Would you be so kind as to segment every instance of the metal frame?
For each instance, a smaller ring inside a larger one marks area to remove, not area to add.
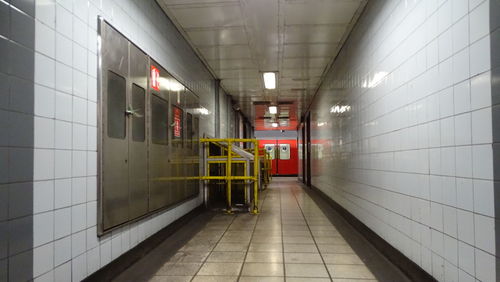
[[[149,57],[149,64],[156,61],[150,55],[134,43],[127,37],[101,16],[97,16],[97,23],[98,38],[97,47],[97,56],[98,60],[97,71],[97,102],[98,100],[97,112],[97,157],[97,235],[102,236],[110,233],[115,230],[120,228],[125,225],[142,220],[151,216],[167,210],[173,209],[181,205],[186,202],[198,197],[200,192],[201,184],[196,185],[198,193],[171,204],[159,208],[154,210],[148,211],[144,214],[126,221],[104,230],[103,220],[104,216],[103,203],[103,152],[103,137],[105,133],[102,125],[103,121],[103,111],[102,107],[104,98],[103,91],[103,54],[102,37],[104,25],[107,25],[113,29],[136,48]],[[199,100],[199,96],[193,91],[182,83],[181,80],[165,70],[166,74],[176,80],[197,99]],[[171,180],[178,180],[174,178],[182,178],[182,180],[199,180],[199,176],[191,177],[172,177]],[[147,140],[149,123],[146,120],[146,138],[145,143]],[[201,161],[201,151],[198,149],[198,157],[200,163]],[[148,84],[145,95],[149,95],[150,91]],[[185,110],[182,106],[178,106],[183,110],[183,115],[187,114]],[[145,101],[145,107],[149,107],[149,101]],[[187,119],[183,116],[183,124]],[[167,106],[171,107],[170,99]],[[199,169],[197,173],[203,173]],[[148,194],[150,193],[148,184]],[[184,124],[180,125],[184,128]],[[183,135],[183,140],[186,138]],[[156,64],[161,66],[158,62]]]
[[[231,203],[231,186],[233,180],[248,180],[253,181],[254,199],[251,213],[255,214],[259,214],[258,203],[259,170],[260,162],[259,160],[258,139],[247,139],[229,138],[225,139],[221,138],[200,138],[200,143],[210,144],[211,143],[217,144],[223,142],[227,144],[227,156],[218,156],[226,159],[222,162],[226,163],[226,176],[201,176],[200,179],[205,180],[226,180],[226,187],[227,203],[228,207],[226,213],[233,214]],[[251,143],[254,145],[253,160],[254,163],[253,176],[232,176],[232,162],[238,162],[241,160],[233,160],[234,154],[231,150],[233,143],[240,143],[238,142],[247,143]]]

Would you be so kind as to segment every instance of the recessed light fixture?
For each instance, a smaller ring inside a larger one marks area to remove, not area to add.
[[[275,89],[276,87],[276,73],[274,72],[265,72],[263,73],[264,85],[266,89]]]
[[[276,122],[274,122],[270,125],[273,125],[271,126],[275,128],[278,127],[278,123]]]
[[[272,114],[277,114],[277,106],[269,106],[269,113]]]

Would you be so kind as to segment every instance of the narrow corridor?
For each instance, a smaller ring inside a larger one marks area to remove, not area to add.
[[[389,281],[405,281],[405,277],[393,269],[384,269],[382,276],[378,277],[375,270],[370,270],[318,205],[294,178],[275,178],[263,196],[260,215],[256,216],[244,213],[232,216],[221,214],[217,214],[193,237],[172,256],[166,256],[163,265],[141,279],[152,281],[359,281],[388,281],[387,277],[394,275]],[[135,270],[132,266],[116,280],[128,281]],[[148,255],[142,260],[142,264],[136,264],[135,268],[150,265]],[[361,247],[365,250],[370,248]]]

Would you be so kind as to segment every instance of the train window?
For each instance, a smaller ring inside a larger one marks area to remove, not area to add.
[[[126,85],[125,78],[111,71],[108,71],[107,108],[107,133],[109,137],[113,138],[124,139],[126,135],[126,118],[125,114],[126,102]]]
[[[137,85],[132,83],[132,107],[134,114],[132,117],[132,137],[133,141],[142,142],[145,140],[145,90]]]
[[[192,114],[188,113],[187,114],[186,120],[187,126],[186,125],[187,136],[188,147],[192,149],[193,147],[193,139],[194,135],[193,126],[193,118]]]
[[[282,160],[289,160],[290,158],[290,144],[280,144],[279,147],[280,148],[279,155],[279,159]]]
[[[151,103],[151,122],[152,142],[156,144],[160,144],[167,145],[168,141],[167,137],[168,127],[168,103],[164,100],[152,94]]]

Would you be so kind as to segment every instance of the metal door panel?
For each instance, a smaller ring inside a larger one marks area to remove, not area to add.
[[[185,133],[185,154],[187,157],[184,163],[184,169],[185,177],[192,177],[196,175],[194,172],[195,163],[194,146],[194,114],[194,109],[198,107],[197,100],[195,96],[191,91],[187,90],[185,93],[184,107],[185,111]],[[193,188],[196,181],[192,179],[188,179],[185,181],[184,194],[184,198],[188,198],[192,196],[193,192]]]
[[[150,195],[149,210],[153,211],[173,203],[171,189],[172,183],[170,170],[169,149],[168,138],[170,126],[169,113],[169,97],[167,88],[160,84],[160,89],[156,90],[152,89],[151,84],[148,88],[149,92],[149,103],[151,111],[151,115],[149,124],[151,129],[149,134],[151,138],[150,143],[149,165],[150,173]],[[170,77],[165,70],[152,60],[150,60],[150,64],[159,70],[161,81]]]
[[[195,117],[200,114],[199,108],[201,108],[198,97],[193,93],[187,89],[186,93],[184,106],[186,113],[185,125],[186,145],[186,154],[189,155],[189,161],[185,167],[186,176],[189,177],[199,176],[199,145],[198,141],[199,135],[198,131],[199,121],[199,117]],[[191,197],[197,194],[199,190],[199,180],[192,179],[186,181],[185,194],[185,198]]]
[[[185,199],[185,164],[186,160],[185,155],[186,155],[185,142],[185,112],[183,106],[184,106],[186,91],[183,89],[179,88],[174,91],[169,91],[170,101],[171,106],[170,107],[171,112],[170,117],[171,130],[170,131],[170,141],[171,145],[170,150],[171,168],[171,172],[175,179],[172,184],[172,201],[176,203]],[[175,116],[180,117],[180,131],[178,136],[176,136],[175,120],[174,119]],[[179,83],[173,78],[169,79],[174,83]]]
[[[195,176],[199,176],[200,174],[200,165],[199,144],[199,118],[194,116],[193,121],[193,152],[194,160],[193,175]],[[194,182],[191,193],[192,197],[193,196],[198,194],[200,189],[200,182],[201,181],[197,180],[192,181]]]
[[[129,48],[130,66],[129,81],[128,86],[130,87],[129,120],[129,169],[128,174],[129,180],[130,204],[129,208],[130,214],[130,219],[136,218],[148,212],[148,160],[146,136],[147,136],[146,117],[147,108],[146,95],[147,83],[149,72],[149,61],[147,55],[130,43]]]
[[[116,91],[121,92],[114,96],[126,99],[124,105],[128,104],[126,93],[122,93],[123,89],[117,86],[117,81],[113,78],[115,74],[121,76],[125,82],[124,89],[127,89],[125,80],[128,75],[128,41],[112,28],[103,22],[100,23],[102,43],[101,56],[102,63],[101,84],[102,89],[101,104],[102,129],[101,133],[102,139],[101,162],[101,194],[102,216],[101,220],[102,228],[105,230],[127,221],[129,217],[128,208],[129,191],[128,190],[128,178],[124,177],[128,172],[128,154],[123,152],[128,152],[128,143],[126,133],[124,138],[119,138],[109,137],[108,133],[110,132],[108,126],[114,124],[107,118],[124,118],[119,115],[119,109],[115,112],[113,116],[108,116],[108,102],[110,91]],[[122,110],[123,115],[125,115],[125,106]],[[108,83],[111,78],[112,84]]]

